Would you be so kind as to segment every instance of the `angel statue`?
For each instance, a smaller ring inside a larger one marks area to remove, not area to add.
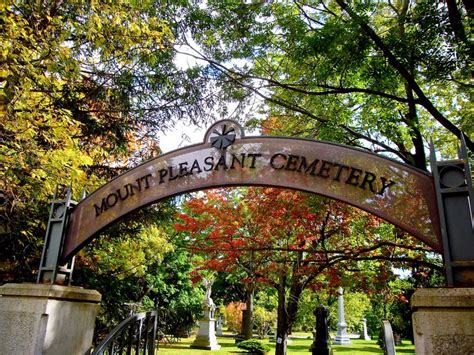
[[[205,308],[204,310],[206,315],[208,314],[209,318],[213,318],[216,307],[211,297],[211,293],[213,281],[204,278],[203,283],[206,289],[204,302],[203,303]]]

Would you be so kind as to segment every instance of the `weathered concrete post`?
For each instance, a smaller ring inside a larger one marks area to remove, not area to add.
[[[328,309],[322,305],[320,305],[315,309],[314,313],[316,317],[316,330],[315,339],[310,349],[313,355],[329,355],[331,349],[329,343],[328,315]]]
[[[414,311],[412,318],[413,318],[415,349],[417,355],[422,355],[437,354],[441,355],[460,354],[471,355],[474,351],[474,288],[435,288],[433,289],[420,289],[415,292],[411,300],[411,305]]]
[[[26,284],[6,284],[0,287],[0,354],[54,355],[73,354],[88,354],[91,348],[93,337],[96,316],[99,310],[99,303],[102,297],[97,291],[84,289],[80,287],[76,287],[47,284]]]

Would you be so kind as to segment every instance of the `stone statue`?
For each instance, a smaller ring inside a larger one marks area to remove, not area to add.
[[[199,320],[199,328],[195,341],[191,344],[191,348],[203,349],[210,350],[216,350],[220,349],[220,345],[218,344],[215,332],[216,330],[216,326],[214,317],[214,313],[216,309],[216,307],[211,297],[211,291],[213,282],[207,279],[203,279],[203,284],[205,287],[205,296],[203,302],[204,313],[204,317]]]
[[[205,315],[209,318],[213,318],[216,307],[211,297],[211,294],[213,281],[204,278],[203,283],[206,289],[204,301],[203,302]]]

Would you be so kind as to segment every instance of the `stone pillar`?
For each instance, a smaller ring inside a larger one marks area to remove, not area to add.
[[[370,336],[368,335],[367,328],[367,321],[364,317],[362,320],[363,324],[363,333],[361,334],[360,339],[367,340],[371,340]]]
[[[412,317],[414,330],[415,350],[417,355],[427,355],[431,354],[446,355],[456,354],[459,355],[471,355],[474,351],[474,288],[434,288],[432,289],[418,289],[412,297],[411,301],[414,312]]]
[[[88,354],[91,348],[93,337],[96,316],[99,310],[99,303],[102,297],[97,291],[84,289],[80,287],[76,287],[45,284],[26,284],[6,284],[0,287],[0,354],[49,355],[78,354]]]
[[[334,344],[339,345],[344,345],[351,344],[350,338],[349,337],[347,333],[347,325],[345,321],[344,308],[343,294],[343,290],[341,286],[338,291],[338,323],[337,325],[338,327],[336,336],[334,340]]]
[[[218,350],[222,347],[218,343],[215,332],[215,319],[211,318],[209,319],[203,319],[199,320],[199,329],[196,338],[190,347],[195,349],[214,350]]]
[[[221,348],[217,341],[215,330],[216,326],[214,316],[215,311],[216,307],[213,301],[210,296],[211,294],[212,281],[208,280],[204,280],[204,284],[206,288],[206,293],[205,298],[203,303],[204,311],[204,315],[203,319],[199,320],[199,329],[196,338],[190,347],[192,348],[210,350],[217,350]]]

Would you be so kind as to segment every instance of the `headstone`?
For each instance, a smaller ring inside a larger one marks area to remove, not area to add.
[[[269,338],[269,342],[272,343],[276,343],[276,330],[271,334],[270,334]]]
[[[322,305],[319,305],[314,312],[316,319],[316,328],[314,341],[310,349],[313,355],[329,355],[331,350],[329,343],[328,315],[328,309]]]
[[[363,323],[363,332],[360,337],[360,339],[367,340],[371,340],[371,338],[368,334],[367,329],[367,320],[364,318],[362,319]]]
[[[213,301],[210,296],[211,295],[212,281],[208,280],[204,280],[204,286],[206,287],[206,291],[205,298],[203,302],[204,312],[204,316],[199,322],[199,329],[196,338],[192,344],[191,343],[191,348],[203,349],[208,350],[217,350],[222,347],[218,344],[215,332],[215,322],[214,315],[216,307]]]
[[[390,322],[386,320],[383,320],[382,325],[382,341],[383,339],[382,348],[383,350],[385,355],[396,355],[394,338],[392,328]]]
[[[222,317],[223,316],[219,315],[216,322],[216,334],[217,336],[221,336],[223,335],[222,328]]]
[[[338,317],[337,332],[336,336],[334,340],[334,344],[340,345],[344,345],[351,344],[350,338],[347,333],[347,325],[345,321],[344,311],[343,290],[341,286],[338,291]]]

